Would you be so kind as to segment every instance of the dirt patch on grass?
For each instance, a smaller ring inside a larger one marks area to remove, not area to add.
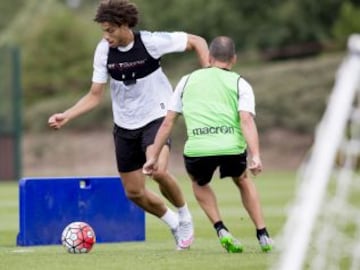
[[[56,177],[59,176],[68,176],[117,175],[114,154],[112,135],[110,131],[75,132],[63,130],[41,133],[30,133],[24,135],[23,146],[23,177],[46,176]],[[300,164],[308,151],[312,138],[308,136],[301,135],[287,131],[281,130],[274,130],[265,134],[261,137],[262,157],[265,170],[295,170]],[[170,170],[176,174],[183,174],[184,170],[182,156],[182,142],[175,141],[171,155],[170,166]]]

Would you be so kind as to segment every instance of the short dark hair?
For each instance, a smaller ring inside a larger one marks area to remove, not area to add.
[[[139,20],[138,15],[139,13],[136,5],[126,0],[102,0],[99,5],[94,19],[95,22],[102,23],[106,22],[120,26],[126,24],[131,28],[137,25]]]
[[[210,43],[209,50],[211,56],[217,60],[224,62],[230,62],[231,60],[234,56],[236,54],[234,41],[229,37],[225,36],[219,36],[215,38],[214,38],[212,42]]]

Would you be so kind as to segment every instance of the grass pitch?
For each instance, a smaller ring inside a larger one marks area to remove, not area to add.
[[[167,227],[158,219],[150,215],[146,215],[146,242],[131,242],[111,244],[96,244],[90,254],[68,254],[61,245],[20,247],[16,245],[16,236],[18,232],[18,190],[17,183],[0,183],[0,269],[13,270],[23,269],[40,270],[77,269],[75,270],[122,269],[140,270],[147,269],[161,270],[182,269],[232,269],[263,270],[267,268],[277,254],[276,248],[272,253],[262,253],[257,242],[254,227],[240,201],[240,196],[230,179],[224,180],[215,179],[212,183],[217,195],[224,221],[234,235],[242,241],[245,247],[244,254],[229,254],[220,246],[214,230],[205,215],[197,204],[192,193],[189,181],[184,177],[179,180],[184,191],[194,218],[195,230],[195,241],[190,250],[178,252],[174,248],[174,241]],[[269,231],[274,238],[280,231],[285,220],[286,208],[294,193],[295,173],[264,173],[255,180],[261,196],[264,214]],[[155,184],[149,181],[149,187],[158,192]]]

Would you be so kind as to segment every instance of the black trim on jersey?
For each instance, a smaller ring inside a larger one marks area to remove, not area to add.
[[[184,84],[182,92],[180,97],[182,100],[184,92],[184,91],[187,84],[189,80],[191,75],[193,75],[191,74],[193,73],[189,74]]]
[[[240,74],[237,80],[237,100],[239,100],[240,95],[239,82],[242,77],[241,76]]]
[[[129,51],[123,52],[115,48],[109,48],[107,63],[107,69],[109,73],[112,78],[119,81],[123,81],[126,85],[136,83],[136,80],[147,76],[152,73],[160,67],[160,58],[156,59],[151,56],[143,43],[139,32],[134,32],[134,45]]]

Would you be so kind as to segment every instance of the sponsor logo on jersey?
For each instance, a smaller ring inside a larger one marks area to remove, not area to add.
[[[217,134],[234,134],[235,132],[234,127],[228,126],[219,126],[215,127],[208,127],[196,128],[192,130],[193,135],[196,136],[202,135]]]
[[[139,60],[131,62],[115,63],[108,64],[107,66],[109,70],[114,70],[123,71],[130,68],[135,68],[139,66],[145,65],[146,61],[146,59],[142,60]]]

